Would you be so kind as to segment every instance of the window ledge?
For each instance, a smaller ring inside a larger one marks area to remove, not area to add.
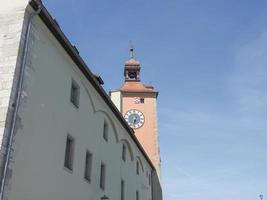
[[[74,109],[75,107],[75,110],[79,110],[79,106],[77,106],[73,103],[70,101],[69,103],[71,104]]]
[[[84,181],[89,184],[91,184],[91,179],[84,178]]]
[[[64,170],[71,174],[73,174],[73,169],[70,169],[64,166]]]

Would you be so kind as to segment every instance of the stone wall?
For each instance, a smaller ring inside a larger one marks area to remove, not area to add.
[[[26,30],[24,29],[27,27],[23,27],[25,15],[25,8],[27,4],[27,0],[21,0],[20,3],[13,2],[13,4],[9,2],[5,10],[6,1],[0,0],[0,5],[1,9],[0,16],[0,146],[0,171],[1,173],[4,165],[4,158],[8,141],[12,116],[14,108],[13,107],[15,98],[18,76],[20,72],[20,68],[22,57],[22,48]],[[11,174],[11,170],[8,170],[8,179]],[[0,181],[2,178],[2,174],[0,174]]]

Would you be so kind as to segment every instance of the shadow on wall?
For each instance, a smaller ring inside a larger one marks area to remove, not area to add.
[[[151,176],[152,180],[152,199],[155,200],[162,200],[163,196],[162,198],[162,192],[161,183],[157,174],[156,170],[153,170],[151,175],[152,177]]]

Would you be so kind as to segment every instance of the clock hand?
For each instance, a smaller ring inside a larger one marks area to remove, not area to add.
[[[133,123],[136,123],[137,119],[134,115],[133,119]]]

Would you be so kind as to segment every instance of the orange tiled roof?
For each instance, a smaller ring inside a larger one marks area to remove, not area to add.
[[[121,88],[120,89],[121,91],[125,91],[140,92],[155,92],[153,86],[147,85],[145,85],[140,82],[132,81],[134,82],[128,81],[130,82],[124,82]]]

